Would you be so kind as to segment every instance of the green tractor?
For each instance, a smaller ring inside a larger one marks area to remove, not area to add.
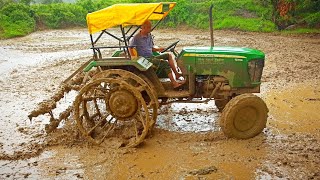
[[[40,103],[38,108],[30,113],[29,118],[35,117],[41,114],[48,113],[51,117],[51,121],[47,128],[49,130],[58,125],[62,119],[66,118],[73,112],[79,130],[87,139],[97,144],[101,143],[107,139],[111,139],[115,137],[124,139],[124,146],[133,147],[139,145],[151,131],[157,121],[158,109],[161,104],[180,102],[205,103],[213,99],[221,114],[220,123],[222,130],[226,136],[239,139],[245,139],[253,137],[262,132],[266,125],[268,109],[263,100],[252,93],[259,93],[265,58],[264,53],[258,50],[248,48],[226,47],[215,47],[213,42],[212,15],[212,5],[210,9],[210,24],[211,46],[205,47],[185,47],[179,54],[175,49],[178,41],[167,47],[164,51],[170,51],[174,54],[178,64],[187,82],[178,90],[173,89],[168,78],[153,68],[153,64],[143,57],[131,57],[129,50],[129,41],[139,29],[141,24],[146,20],[157,21],[153,29],[162,21],[177,3],[162,2],[164,3],[117,4],[87,15],[87,22],[92,46],[93,58],[84,64],[62,83],[59,91],[51,100]],[[74,105],[61,113],[59,118],[54,118],[52,110],[65,93],[71,90],[78,90],[79,94],[75,98]],[[111,47],[116,49],[111,56],[104,57],[105,49],[108,53]],[[114,27],[118,27],[121,35],[116,35]],[[117,44],[112,46],[111,39],[115,39]],[[106,41],[101,40],[103,36],[107,36]]]

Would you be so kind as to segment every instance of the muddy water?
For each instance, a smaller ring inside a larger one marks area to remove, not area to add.
[[[320,94],[320,82],[317,82],[313,84],[308,83],[302,84],[298,84],[292,87],[288,87],[288,89],[276,92],[272,92],[267,95],[266,101],[269,105],[270,112],[273,112],[269,119],[269,126],[273,127],[274,131],[281,131],[281,133],[289,133],[293,132],[300,133],[307,133],[316,135],[320,135],[320,116],[319,112]]]
[[[163,105],[160,110],[157,120],[157,127],[167,130],[171,131],[184,132],[200,132],[215,131],[219,131],[220,129],[218,120],[220,116],[216,107],[213,100],[206,103],[175,103],[168,105]]]
[[[320,66],[320,39],[318,35],[286,36],[267,34],[226,31],[215,31],[216,44],[220,46],[241,46],[257,48],[266,52],[267,59],[263,79],[261,96],[267,104],[270,110],[267,127],[262,134],[248,140],[227,139],[220,130],[217,122],[219,115],[213,101],[206,104],[172,104],[161,107],[156,127],[152,136],[136,149],[123,149],[118,141],[105,142],[100,146],[91,146],[78,133],[72,118],[54,132],[47,135],[44,130],[44,126],[48,121],[49,116],[41,116],[29,122],[27,115],[38,103],[52,95],[62,81],[67,77],[91,56],[86,29],[71,29],[38,32],[22,38],[0,41],[1,62],[0,91],[0,179],[18,179],[22,178],[37,179],[196,179],[281,179],[320,179],[320,161],[320,118],[317,112],[320,102],[319,70]],[[155,43],[166,46],[179,38],[178,50],[186,46],[201,46],[210,44],[208,32],[189,29],[182,29],[178,32],[171,30],[160,30],[154,33],[157,38]],[[62,102],[72,102],[72,94]]]

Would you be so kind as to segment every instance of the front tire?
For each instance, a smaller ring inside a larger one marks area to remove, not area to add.
[[[268,109],[265,103],[262,99],[255,95],[251,94],[242,94],[230,100],[228,104],[225,107],[222,113],[220,120],[220,124],[223,131],[226,136],[238,139],[246,139],[251,138],[257,135],[262,132],[262,131],[266,126],[267,119],[268,115]]]

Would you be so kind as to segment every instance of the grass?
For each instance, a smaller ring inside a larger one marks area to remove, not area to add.
[[[214,11],[215,27],[217,29],[233,29],[245,31],[271,32],[275,31],[276,27],[274,23],[269,19],[271,17],[270,8],[262,6],[263,5],[258,4],[251,0],[243,0],[239,1],[233,0],[218,0],[213,2],[215,7]]]
[[[320,29],[303,28],[302,28],[297,28],[299,29],[289,30],[282,31],[282,33],[287,34],[311,34],[316,33],[320,34]]]
[[[226,18],[222,19],[224,20],[219,20],[216,22],[215,29],[230,29],[246,31],[261,32],[271,32],[275,31],[276,28],[273,22],[266,20],[255,18],[250,18],[250,19],[239,17],[230,17]]]

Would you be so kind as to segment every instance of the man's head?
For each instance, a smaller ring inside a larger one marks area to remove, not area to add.
[[[141,26],[141,33],[144,35],[146,35],[151,32],[151,22],[148,20],[146,20]]]

